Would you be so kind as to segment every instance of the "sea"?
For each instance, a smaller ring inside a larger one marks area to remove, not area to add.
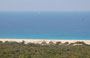
[[[47,39],[62,40],[90,40],[90,12],[20,12],[16,11],[18,12],[0,12],[0,38],[6,39],[4,38],[15,39]]]

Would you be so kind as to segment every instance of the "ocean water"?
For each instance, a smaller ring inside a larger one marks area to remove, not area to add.
[[[0,38],[9,38],[24,39],[54,39],[65,40],[63,39],[72,40],[70,39],[74,40],[72,39],[77,40],[77,39],[80,40],[90,40],[90,12],[0,12]]]

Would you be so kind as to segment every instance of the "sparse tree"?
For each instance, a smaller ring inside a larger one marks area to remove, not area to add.
[[[63,44],[67,45],[70,43],[68,42],[66,42]]]
[[[50,40],[49,45],[53,45],[55,44],[51,41]]]
[[[48,44],[44,41],[40,44],[44,45]]]
[[[60,45],[62,43],[60,42],[56,42],[56,45]]]
[[[21,43],[24,44],[25,44],[25,43],[24,39]]]
[[[0,45],[1,44],[4,42],[0,41]]]

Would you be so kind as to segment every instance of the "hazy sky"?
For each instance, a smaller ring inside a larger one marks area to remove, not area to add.
[[[90,11],[90,0],[0,0],[0,11]]]

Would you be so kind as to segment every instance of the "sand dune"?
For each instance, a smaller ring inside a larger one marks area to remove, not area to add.
[[[44,40],[47,44],[48,43],[51,41],[55,43],[58,42],[66,43],[65,42],[73,43],[78,41],[88,43],[86,44],[90,44],[90,40],[51,40],[39,39],[0,39],[0,41],[4,41],[2,42],[9,41],[13,41],[20,42],[25,41],[25,43],[30,43],[28,42],[35,43],[42,43]]]

